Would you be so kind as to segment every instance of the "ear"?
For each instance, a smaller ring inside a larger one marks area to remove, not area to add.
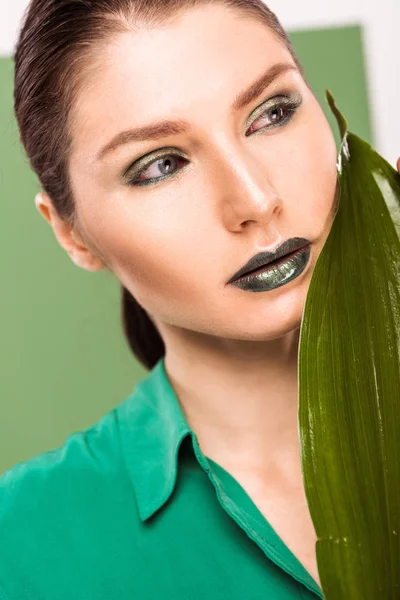
[[[47,194],[42,192],[35,195],[35,203],[36,207],[42,216],[46,219],[53,229],[55,235],[59,243],[66,251],[69,255],[72,261],[80,267],[86,270],[93,271],[99,271],[106,267],[104,263],[83,241],[78,232],[73,231],[58,215],[50,198]]]

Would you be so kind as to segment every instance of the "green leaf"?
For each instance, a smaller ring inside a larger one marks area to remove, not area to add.
[[[337,119],[342,138],[338,162],[340,201],[330,232],[314,268],[302,318],[299,347],[299,432],[304,486],[311,517],[317,534],[316,555],[322,590],[326,600],[383,600],[400,598],[400,245],[400,177],[396,170],[367,143],[347,130],[347,121],[336,107],[333,97],[327,89],[327,99]]]

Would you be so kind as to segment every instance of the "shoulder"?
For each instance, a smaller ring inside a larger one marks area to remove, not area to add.
[[[71,484],[74,487],[83,483],[87,484],[88,480],[95,482],[96,478],[111,475],[114,469],[118,468],[120,457],[118,426],[115,409],[87,429],[73,433],[66,438],[62,445],[57,448],[39,454],[28,460],[15,465],[3,473],[0,477],[0,524],[10,518],[15,510],[21,511],[20,517],[24,513],[37,512],[40,507],[36,502],[40,500],[48,504],[60,496],[60,500],[65,499]],[[49,490],[53,495],[49,496]],[[89,486],[85,485],[84,490]]]
[[[50,572],[66,561],[71,563],[71,556],[85,544],[85,540],[92,540],[94,545],[111,510],[124,497],[131,497],[130,481],[126,474],[124,459],[120,442],[118,412],[115,408],[89,428],[70,435],[60,447],[40,454],[7,470],[0,478],[0,600],[2,587],[11,582],[33,581],[33,577],[51,578]],[[77,561],[83,558],[76,556]]]

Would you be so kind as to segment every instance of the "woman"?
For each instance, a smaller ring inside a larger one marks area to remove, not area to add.
[[[187,0],[31,0],[16,49],[15,109],[23,143],[44,191],[36,197],[37,208],[52,227],[59,243],[78,266],[89,271],[109,269],[122,284],[125,333],[134,355],[151,371],[127,399],[88,430],[72,434],[61,447],[13,467],[0,478],[0,596],[2,600],[93,598],[213,598],[224,599],[255,598],[286,599],[322,597],[315,557],[316,538],[304,494],[297,423],[297,356],[301,318],[312,271],[331,228],[339,201],[334,137],[280,23],[261,0],[221,0],[214,2]],[[266,269],[266,259],[280,264]],[[255,269],[258,277],[242,277]]]

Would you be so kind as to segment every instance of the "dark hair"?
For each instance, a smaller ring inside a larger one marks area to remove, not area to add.
[[[200,5],[212,4],[211,0],[31,0],[24,16],[15,51],[14,107],[21,139],[30,161],[31,166],[37,175],[44,190],[50,197],[57,213],[68,225],[79,230],[79,223],[70,184],[68,164],[71,145],[69,116],[85,76],[85,68],[98,52],[98,45],[117,33],[135,29],[135,23],[140,22],[152,26],[162,23],[182,10]],[[139,361],[150,370],[165,353],[165,344],[151,319],[126,288],[122,286],[121,304],[123,330],[131,350]],[[300,72],[304,74],[287,35],[274,13],[260,0],[215,0],[219,4],[229,7],[265,23],[285,45],[290,52]]]

